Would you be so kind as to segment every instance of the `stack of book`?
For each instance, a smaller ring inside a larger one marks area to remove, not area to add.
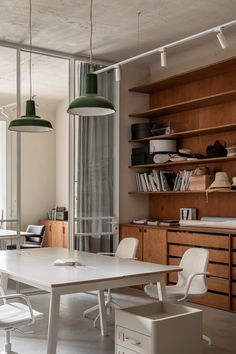
[[[193,174],[193,170],[181,170],[175,175],[174,171],[170,171],[158,170],[154,169],[150,172],[136,173],[136,184],[138,192],[152,192],[175,191],[185,191],[189,189],[189,184],[190,178]]]
[[[194,170],[180,170],[177,174],[176,176],[173,190],[176,191],[185,191],[189,189],[189,186],[190,178],[193,174]]]
[[[148,173],[136,173],[136,183],[138,192],[152,192],[169,191],[173,190],[175,178],[175,175],[173,171],[164,171],[152,170],[152,172]]]

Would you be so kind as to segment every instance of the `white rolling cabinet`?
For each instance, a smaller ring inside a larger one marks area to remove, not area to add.
[[[202,354],[202,311],[197,309],[177,304],[166,302],[158,302],[150,304],[119,310],[116,310],[116,333],[115,337],[116,343],[116,354],[136,354],[134,353],[144,354]]]

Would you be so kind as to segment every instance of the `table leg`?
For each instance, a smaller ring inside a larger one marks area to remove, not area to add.
[[[101,334],[102,336],[106,336],[107,334],[107,325],[106,310],[105,305],[104,292],[103,290],[99,290],[98,293],[99,312],[100,316],[100,320]]]
[[[6,293],[8,284],[8,275],[5,273],[1,273],[1,276],[0,285],[4,293]],[[6,303],[6,299],[4,299],[3,302]]]
[[[166,300],[166,295],[165,280],[165,276],[160,274],[160,278],[157,282],[158,297],[160,301],[162,301]]]
[[[52,290],[50,298],[49,320],[48,329],[48,337],[47,350],[47,354],[56,354],[57,341],[58,323],[59,317],[60,299],[60,295],[57,294]]]

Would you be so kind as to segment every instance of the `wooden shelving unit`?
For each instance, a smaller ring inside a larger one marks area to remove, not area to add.
[[[131,113],[128,117],[147,118],[155,118],[159,117],[163,115],[168,115],[176,113],[203,107],[214,105],[232,101],[236,99],[236,90],[231,90],[231,91],[220,93],[199,98],[190,100],[183,102],[177,103],[170,105],[156,108],[141,112],[135,113]]]
[[[210,78],[220,74],[231,72],[236,70],[236,58],[231,58],[219,62],[202,67],[198,69],[191,70],[184,73],[179,74],[157,81],[135,87],[128,89],[132,92],[141,93],[151,94],[170,87],[180,85],[191,82]]]
[[[138,192],[136,191],[132,192],[128,192],[128,194],[133,195],[153,195],[158,194],[156,195],[170,194],[168,195],[175,194],[204,194],[208,193],[208,195],[214,193],[236,193],[236,190],[224,189],[215,189],[217,190],[211,189],[213,190],[197,191],[170,191],[152,192]]]
[[[147,143],[153,139],[164,139],[168,138],[179,139],[179,148],[191,149],[194,154],[206,154],[206,146],[213,145],[215,140],[224,140],[228,146],[236,145],[236,57],[154,82],[131,88],[130,92],[149,94],[149,108],[139,112],[132,113],[128,116],[135,118],[147,118],[149,123],[166,122],[171,121],[171,128],[176,132],[171,134],[158,136],[151,136],[144,139],[131,140],[130,143]],[[134,225],[121,225],[120,232],[121,238],[133,236],[139,238],[139,259],[148,262],[175,264],[179,262],[184,251],[190,247],[203,247],[208,248],[210,253],[209,276],[209,292],[198,301],[198,303],[236,312],[236,231],[218,228],[177,227],[173,228]],[[149,217],[162,219],[179,219],[179,208],[196,208],[198,212],[198,218],[205,216],[236,217],[236,191],[227,189],[208,191],[197,191],[129,192],[130,197],[138,197],[147,196],[149,201]],[[154,164],[147,164],[128,166],[132,169],[163,169],[173,169],[174,171],[206,165],[212,175],[219,171],[225,171],[231,179],[236,176],[236,156],[228,157],[207,158],[198,160],[183,161]],[[175,278],[169,279],[175,283]]]
[[[236,156],[232,156],[234,157],[224,157],[212,158],[208,158],[196,160],[187,160],[175,162],[160,163],[152,164],[132,165],[129,166],[129,168],[163,168],[163,169],[174,166],[180,166],[180,169],[182,166],[193,165],[200,165],[218,163],[224,163],[236,161]]]
[[[165,134],[156,136],[152,136],[145,138],[141,139],[131,140],[128,142],[134,143],[138,142],[139,143],[146,143],[151,140],[162,139],[169,139],[167,138],[174,139],[178,139],[185,138],[194,137],[212,134],[225,132],[233,130],[236,130],[236,123],[231,123],[233,124],[227,124],[219,126],[214,127],[210,127],[192,130],[182,132],[178,132],[169,134]]]

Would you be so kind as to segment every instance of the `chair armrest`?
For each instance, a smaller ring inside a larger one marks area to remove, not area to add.
[[[31,318],[31,322],[28,324],[30,325],[34,323],[35,321],[35,320],[32,307],[30,302],[27,296],[26,296],[22,294],[11,294],[9,295],[2,295],[0,296],[0,300],[5,300],[17,298],[22,299],[26,304],[28,306]]]
[[[183,298],[177,300],[179,301],[183,301],[187,299],[189,291],[192,281],[194,278],[194,277],[202,275],[206,275],[204,276],[211,274],[208,272],[203,272],[199,273],[194,273],[189,276],[187,282],[185,294]]]

